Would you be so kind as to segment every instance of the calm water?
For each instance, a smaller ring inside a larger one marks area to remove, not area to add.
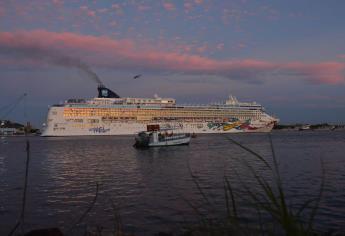
[[[200,207],[201,212],[220,217],[225,215],[224,190],[224,176],[227,176],[236,189],[245,184],[255,191],[258,187],[247,168],[246,163],[254,167],[257,172],[269,179],[271,174],[260,162],[231,142],[223,135],[199,135],[189,146],[157,148],[145,150],[137,150],[132,147],[133,137],[128,136],[114,137],[50,138],[31,137],[31,156],[26,214],[25,229],[60,226],[65,232],[74,225],[90,205],[96,193],[96,183],[100,184],[97,201],[93,208],[78,227],[87,227],[102,226],[112,230],[114,223],[114,213],[118,213],[121,217],[122,224],[126,232],[141,235],[151,235],[160,231],[177,232],[184,224],[197,221],[197,213],[190,205],[205,205],[192,177],[194,175],[212,205],[208,210]],[[285,187],[291,205],[298,205],[318,194],[322,175],[321,158],[326,172],[324,193],[316,221],[318,228],[324,230],[345,230],[345,131],[316,131],[312,132],[273,132],[272,137]],[[0,142],[0,235],[7,234],[19,216],[25,164],[25,139],[21,137],[7,138],[7,144]],[[271,154],[269,142],[266,134],[228,135],[262,155],[271,163]],[[241,203],[245,217],[251,218],[245,203]],[[116,205],[116,211],[111,205]]]

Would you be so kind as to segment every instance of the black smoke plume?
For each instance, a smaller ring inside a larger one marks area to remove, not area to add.
[[[63,67],[76,68],[83,72],[91,79],[97,83],[102,85],[102,82],[95,72],[91,69],[89,65],[88,65],[80,59],[76,57],[69,56],[57,51],[39,47],[40,46],[6,46],[0,45],[0,54],[11,57],[18,58],[29,59],[54,65]]]

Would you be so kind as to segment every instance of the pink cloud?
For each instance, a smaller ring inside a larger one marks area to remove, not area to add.
[[[50,32],[43,30],[35,30],[33,31],[7,32],[0,32],[0,55],[9,58],[14,57],[20,61],[29,59],[44,62],[48,53],[50,57],[57,53],[60,55],[67,55],[71,58],[81,58],[90,65],[94,66],[110,68],[118,70],[130,70],[134,68],[139,68],[150,71],[166,71],[181,72],[189,74],[202,75],[216,75],[236,80],[255,81],[261,81],[270,78],[298,79],[314,83],[329,84],[345,83],[344,73],[345,67],[345,63],[335,62],[323,62],[310,64],[299,62],[280,63],[254,59],[236,60],[219,60],[188,53],[188,49],[183,52],[170,52],[162,51],[152,46],[141,44],[137,44],[132,40],[117,40],[103,36],[98,37],[94,36],[82,35],[74,33],[60,33]]]
[[[172,11],[176,9],[175,6],[176,5],[172,5],[174,4],[168,2],[164,2],[163,5],[164,8],[168,11]]]
[[[193,6],[190,2],[185,2],[184,5],[185,12],[187,12],[187,13],[191,11]]]
[[[4,16],[5,14],[5,10],[0,4],[0,17]]]
[[[220,51],[224,49],[224,43],[220,43],[216,45],[217,50],[221,50]]]
[[[14,4],[13,7],[14,5],[15,12],[17,15],[22,16],[26,15],[29,11],[30,13],[30,7],[28,3],[28,5],[20,4]]]
[[[121,8],[119,4],[112,4],[112,8],[115,9],[120,9]]]
[[[337,55],[337,58],[341,59],[345,59],[345,54],[339,54],[341,55]]]
[[[24,58],[20,60],[19,60],[15,58],[0,58],[0,65],[12,67],[14,66],[18,68],[19,67],[23,68],[27,67],[31,67],[40,68],[46,67],[46,65],[44,65],[36,60],[35,60],[28,58]]]
[[[113,27],[114,27],[118,25],[116,21],[112,21],[108,24]]]
[[[120,4],[112,4],[111,8],[114,10],[117,15],[123,15],[124,13]]]
[[[345,63],[331,62],[325,62],[313,64],[307,64],[298,62],[289,63],[284,66],[283,70],[289,70],[294,71],[297,76],[308,77],[309,80],[320,83],[336,84],[338,83],[345,82]]]
[[[109,11],[109,9],[105,8],[100,8],[102,9],[98,9],[97,12],[101,13],[105,13]]]
[[[203,53],[207,51],[208,47],[205,43],[204,45],[201,46],[196,49],[198,53]]]
[[[239,43],[238,46],[238,48],[245,48],[246,46],[247,45],[243,43]]]
[[[82,6],[81,5],[80,10],[90,17],[94,17],[96,16],[96,12],[92,10],[89,9],[88,6],[84,6],[86,5]]]
[[[202,4],[203,2],[203,0],[195,0],[193,1],[197,4]]]
[[[260,7],[259,10],[265,17],[271,20],[275,20],[279,18],[280,16],[280,12],[272,7],[273,6],[266,5],[264,5]]]
[[[53,5],[57,6],[58,7],[62,6],[64,3],[64,1],[62,0],[52,0]]]
[[[87,15],[91,17],[95,17],[96,15],[95,11],[89,10],[88,12],[87,10]]]
[[[138,5],[137,8],[139,11],[146,11],[151,9],[151,7],[146,5]]]
[[[232,49],[236,50],[240,50],[246,48],[247,46],[245,43],[241,42],[238,43],[232,46]]]

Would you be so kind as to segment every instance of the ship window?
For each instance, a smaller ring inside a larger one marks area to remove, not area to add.
[[[87,119],[88,123],[99,123],[99,120],[97,119],[88,119],[88,121]]]

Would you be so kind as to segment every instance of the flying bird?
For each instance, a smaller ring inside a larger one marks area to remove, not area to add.
[[[141,74],[137,74],[139,75],[135,75],[133,78],[133,79],[137,79],[137,78],[141,77]]]

